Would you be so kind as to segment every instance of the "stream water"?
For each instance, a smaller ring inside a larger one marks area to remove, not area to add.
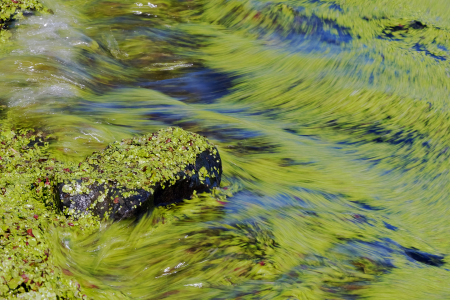
[[[395,0],[391,1],[325,0],[320,1],[290,0],[152,0],[144,3],[126,0],[44,0],[55,14],[31,15],[10,25],[13,40],[0,48],[0,101],[2,122],[18,127],[41,128],[57,137],[50,145],[52,155],[61,159],[79,160],[113,141],[158,130],[167,126],[178,126],[205,136],[218,146],[223,162],[226,201],[216,201],[213,195],[206,195],[144,218],[138,224],[120,223],[101,227],[97,233],[84,236],[63,233],[54,236],[59,264],[87,288],[89,298],[101,299],[450,299],[450,272],[446,263],[450,250],[449,152],[450,132],[449,88],[450,8],[446,0]],[[161,218],[171,219],[163,226],[153,226]]]

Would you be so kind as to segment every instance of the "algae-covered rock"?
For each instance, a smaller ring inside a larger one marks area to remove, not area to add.
[[[179,128],[168,128],[149,135],[113,143],[100,153],[95,153],[79,164],[76,170],[65,169],[55,175],[57,186],[56,205],[67,214],[72,214],[76,215],[90,211],[95,215],[116,220],[139,216],[147,212],[151,206],[174,203],[191,197],[194,192],[208,191],[211,187],[218,187],[220,183],[222,170],[220,157],[217,149],[204,138],[197,134],[185,131]]]

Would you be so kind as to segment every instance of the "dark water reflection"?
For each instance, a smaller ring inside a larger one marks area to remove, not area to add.
[[[140,86],[158,91],[168,95],[178,100],[189,103],[209,104],[212,103],[228,94],[228,90],[232,87],[232,79],[228,76],[224,74],[216,73],[212,70],[205,69],[195,70],[192,64],[179,64],[178,66],[186,67],[190,67],[188,72],[180,76],[180,75],[174,78],[166,79],[140,84]],[[177,67],[168,65],[166,69],[170,70]]]

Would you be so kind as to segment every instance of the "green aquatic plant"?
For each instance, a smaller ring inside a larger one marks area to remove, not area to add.
[[[113,143],[107,146],[105,150],[95,153],[82,162],[77,169],[73,170],[66,168],[57,173],[55,179],[59,182],[67,181],[64,192],[70,193],[75,191],[76,182],[70,183],[73,179],[84,178],[82,186],[86,186],[95,183],[104,183],[111,180],[119,187],[126,187],[130,189],[142,188],[149,189],[156,184],[161,182],[170,185],[181,179],[178,174],[189,164],[195,164],[196,156],[205,151],[209,151],[214,155],[218,155],[217,149],[203,137],[197,134],[184,131],[180,128],[170,128],[154,133]],[[197,171],[203,176],[209,176],[204,168]],[[192,169],[192,173],[197,172]]]
[[[18,20],[23,18],[23,12],[28,11],[46,12],[50,12],[40,1],[36,0],[0,0],[0,43],[7,41],[11,37],[11,33],[6,30],[6,24],[14,20]]]
[[[36,190],[49,188],[50,183],[48,179],[39,182],[35,180],[44,174],[56,164],[54,160],[49,159],[46,152],[48,147],[47,143],[43,141],[44,137],[42,133],[23,130],[16,131],[2,127],[0,131],[0,213],[1,217],[0,238],[0,297],[10,298],[19,295],[23,298],[35,299],[39,297],[48,299],[67,298],[81,298],[78,283],[65,279],[60,268],[55,265],[51,251],[51,231],[60,226],[80,229],[84,227],[91,229],[99,224],[93,219],[86,217],[76,221],[61,215],[47,206]]]
[[[184,205],[158,208],[139,224],[124,223],[108,226],[88,225],[77,231],[81,220],[66,221],[75,225],[56,228],[53,236],[45,235],[55,264],[63,268],[62,277],[80,282],[82,292],[96,299],[127,298],[286,299],[400,299],[404,298],[443,299],[448,293],[449,272],[442,268],[409,259],[398,245],[444,256],[450,255],[448,207],[449,114],[448,110],[450,29],[450,10],[445,0],[346,1],[265,0],[155,1],[148,4],[131,1],[53,1],[77,21],[69,24],[80,36],[68,30],[53,39],[71,42],[63,47],[69,58],[56,51],[54,57],[26,52],[28,36],[17,43],[17,51],[0,59],[0,103],[8,106],[3,121],[26,127],[43,127],[57,138],[48,145],[48,155],[78,161],[66,169],[81,171],[77,162],[115,140],[130,139],[165,126],[177,126],[207,135],[220,150],[226,178],[240,186],[240,192],[228,203],[218,194],[195,196]],[[34,198],[51,199],[51,169],[43,170],[38,181],[23,181],[36,189]],[[199,69],[211,77],[211,87],[205,91]],[[49,160],[40,162],[56,169],[56,161]],[[35,28],[25,25],[16,34]],[[221,85],[223,77],[230,81]]]
[[[100,223],[99,219],[90,214],[77,215],[76,218],[64,216],[55,204],[55,183],[67,181],[63,189],[69,194],[74,188],[70,183],[71,178],[83,178],[82,186],[76,188],[80,193],[91,182],[97,183],[114,181],[119,186],[126,186],[131,192],[137,188],[149,189],[157,183],[171,185],[181,178],[176,177],[189,164],[194,164],[197,155],[208,150],[219,159],[217,151],[205,138],[178,128],[168,128],[155,133],[110,144],[104,151],[92,155],[78,165],[73,162],[63,163],[49,157],[47,141],[50,137],[43,134],[25,130],[17,132],[6,129],[0,130],[0,210],[2,217],[0,230],[2,267],[1,272],[0,295],[11,297],[19,294],[23,297],[67,298],[69,299],[82,297],[79,283],[61,274],[73,274],[67,270],[63,270],[54,264],[53,248],[50,244],[56,228],[68,228],[71,235],[85,236],[98,230]],[[171,206],[167,212],[165,208],[159,209],[153,219],[160,213],[165,220],[177,219],[170,212],[180,210]],[[209,205],[218,206],[224,198],[217,193]],[[216,176],[207,172],[204,167],[196,171],[200,174],[200,180],[205,180],[205,176]],[[190,214],[186,211],[180,214],[185,217]],[[199,199],[195,194],[193,199]],[[87,280],[81,279],[82,284]]]
[[[124,140],[110,144],[101,153],[95,153],[79,164],[77,169],[65,168],[51,178],[58,183],[58,193],[55,199],[59,208],[70,214],[79,213],[83,210],[87,209],[86,204],[97,216],[110,216],[117,220],[131,215],[136,216],[141,209],[144,214],[151,206],[180,201],[185,197],[190,197],[193,191],[202,191],[219,186],[222,171],[220,157],[216,148],[205,138],[193,133],[185,131],[180,128],[169,127],[152,134]]]

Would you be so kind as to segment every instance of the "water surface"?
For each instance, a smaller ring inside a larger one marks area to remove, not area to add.
[[[55,14],[33,15],[12,24],[13,40],[0,50],[0,100],[2,121],[13,126],[38,128],[55,135],[50,151],[54,157],[76,161],[116,140],[154,131],[170,125],[203,134],[216,144],[223,158],[225,199],[216,195],[202,195],[175,207],[159,208],[137,225],[124,222],[100,228],[94,235],[54,234],[56,258],[94,299],[448,299],[450,274],[446,262],[450,253],[449,184],[450,131],[449,90],[450,9],[446,0],[340,1],[159,0],[145,3],[129,1],[45,0]]]

